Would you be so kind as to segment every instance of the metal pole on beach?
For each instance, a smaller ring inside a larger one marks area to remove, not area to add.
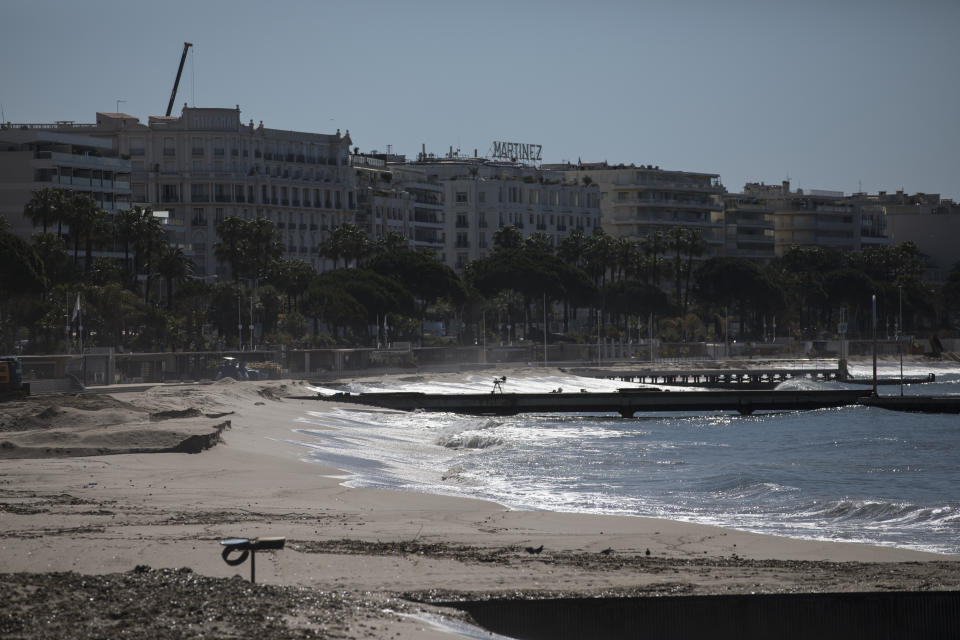
[[[548,352],[547,354],[548,345],[547,334],[548,336],[547,314],[546,297],[544,291],[543,298],[543,305],[544,327],[543,334],[544,332],[544,367],[546,368],[548,364]]]
[[[873,358],[872,356],[873,372],[873,396],[877,396],[877,343],[876,338],[877,318],[876,295],[872,294],[872,324],[873,322],[872,346]]]

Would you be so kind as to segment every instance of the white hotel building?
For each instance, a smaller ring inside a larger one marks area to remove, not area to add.
[[[110,138],[117,153],[130,160],[132,203],[167,212],[168,231],[179,234],[188,256],[195,262],[197,275],[217,274],[226,275],[227,265],[217,265],[213,251],[217,238],[215,225],[228,216],[270,219],[278,229],[285,250],[284,258],[299,258],[320,270],[324,265],[316,250],[332,227],[353,221],[357,204],[353,172],[349,165],[350,133],[321,134],[265,128],[262,123],[242,124],[239,108],[195,108],[184,106],[180,116],[151,116],[146,124],[123,113],[98,113],[95,125],[64,125],[60,130]]]

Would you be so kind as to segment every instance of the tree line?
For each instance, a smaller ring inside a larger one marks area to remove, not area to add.
[[[812,339],[834,334],[844,321],[848,337],[868,337],[872,329],[871,295],[877,295],[881,331],[904,318],[901,331],[918,332],[954,327],[960,308],[960,263],[954,265],[944,285],[937,291],[921,279],[924,257],[912,243],[875,246],[844,254],[821,248],[793,248],[763,267],[737,257],[704,257],[708,245],[694,228],[677,227],[639,239],[615,238],[598,229],[588,235],[576,229],[556,245],[542,232],[525,238],[510,225],[495,231],[491,253],[467,265],[461,276],[441,262],[433,252],[411,249],[405,237],[392,233],[372,242],[360,228],[348,223],[332,229],[317,251],[333,268],[318,274],[305,260],[284,259],[280,236],[270,220],[229,217],[216,224],[215,258],[229,267],[230,279],[197,275],[183,248],[170,245],[160,220],[138,206],[109,216],[86,195],[55,189],[35,191],[24,213],[41,230],[27,242],[13,235],[0,219],[0,255],[5,269],[0,284],[0,351],[34,353],[66,351],[83,335],[84,346],[114,346],[137,351],[230,349],[253,342],[297,347],[377,345],[381,340],[427,342],[441,339],[423,335],[425,321],[443,321],[458,344],[544,338],[543,316],[558,330],[546,339],[591,342],[603,337],[624,339],[650,335],[669,341],[770,339],[774,322],[779,336]],[[78,296],[82,312],[73,313]]]

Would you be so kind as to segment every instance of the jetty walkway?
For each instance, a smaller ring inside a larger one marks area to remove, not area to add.
[[[773,389],[779,384],[792,380],[809,380],[819,382],[841,382],[849,384],[873,385],[873,378],[856,378],[849,375],[845,363],[841,361],[836,368],[777,368],[735,369],[633,369],[567,368],[561,370],[572,375],[634,383],[679,386],[749,389]],[[902,384],[917,384],[936,381],[933,373],[922,377],[906,377],[902,379]],[[901,377],[881,377],[876,380],[879,385],[901,384]]]
[[[639,412],[692,411],[734,411],[747,415],[759,410],[806,410],[854,405],[866,394],[861,390],[780,391],[753,390],[672,392],[642,389],[621,389],[615,392],[484,393],[448,394],[430,394],[418,392],[340,393],[322,396],[308,396],[315,399],[368,405],[406,411],[416,410],[481,415],[514,415],[522,413],[560,412],[565,413],[618,413],[624,417],[631,417]]]
[[[735,411],[743,415],[749,415],[756,411],[796,411],[862,405],[898,411],[932,413],[960,413],[960,396],[872,396],[860,389],[797,391],[753,390],[688,391],[676,392],[632,388],[609,392],[487,393],[433,394],[418,392],[335,393],[331,395],[293,396],[294,399],[310,399],[358,404],[405,411],[447,412],[474,415],[514,415],[524,413],[618,413],[626,419],[640,412],[700,412]]]

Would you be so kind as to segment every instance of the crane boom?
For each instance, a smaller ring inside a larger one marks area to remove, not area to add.
[[[188,50],[192,45],[191,43],[185,42],[177,73],[166,112],[166,116],[170,116],[176,96],[185,60]]]

